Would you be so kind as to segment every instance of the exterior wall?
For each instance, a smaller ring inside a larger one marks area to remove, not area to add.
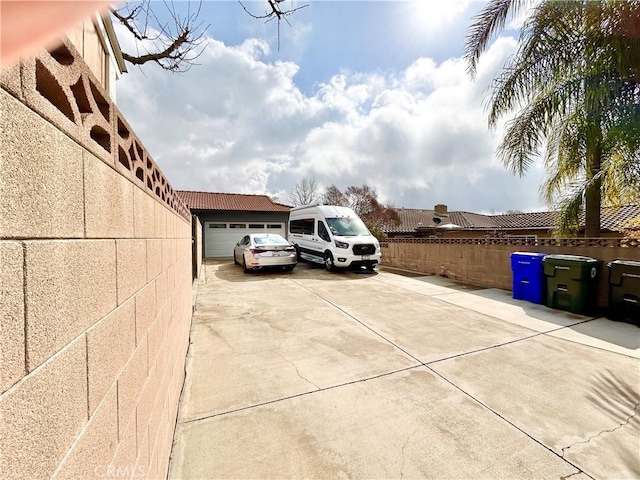
[[[226,212],[212,212],[198,211],[197,215],[203,225],[206,222],[266,222],[285,223],[285,229],[288,222],[289,216],[289,212],[234,212],[230,211]]]
[[[442,276],[468,283],[486,287],[512,290],[512,276],[510,254],[516,251],[525,252],[536,252],[548,254],[565,254],[592,257],[603,261],[599,277],[597,306],[605,308],[608,302],[608,272],[607,263],[616,259],[640,261],[640,242],[599,239],[573,239],[532,242],[498,239],[468,239],[392,239],[382,245],[382,265]]]
[[[69,41],[51,54],[44,52],[0,73],[0,156],[0,310],[1,318],[0,341],[0,469],[2,478],[120,478],[133,475],[137,478],[166,478],[180,391],[182,387],[191,316],[191,237],[190,214]]]
[[[193,236],[194,234],[193,243],[194,241],[193,254],[194,256],[193,261],[195,266],[194,270],[194,274],[195,278],[200,278],[202,270],[203,260],[203,226],[200,220],[197,216],[192,216],[192,224],[194,227]]]
[[[201,222],[203,234],[200,237],[202,243],[200,253],[201,251],[200,262],[204,258],[206,254],[204,246],[207,242],[205,237],[208,233],[206,226],[206,222],[240,222],[247,223],[251,222],[262,223],[280,223],[284,224],[285,234],[283,235],[287,238],[289,214],[288,212],[246,212],[224,211],[217,212],[205,211],[197,211],[197,216]],[[229,256],[232,256],[230,251]],[[240,240],[240,236],[237,240]]]

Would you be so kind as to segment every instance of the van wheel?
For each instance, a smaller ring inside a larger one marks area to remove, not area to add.
[[[331,271],[335,270],[335,266],[333,257],[331,253],[332,252],[326,252],[324,256],[324,261],[325,267],[327,271]]]
[[[301,257],[300,247],[296,244],[295,243],[294,247],[296,251],[297,260],[300,261],[301,261],[302,258]]]

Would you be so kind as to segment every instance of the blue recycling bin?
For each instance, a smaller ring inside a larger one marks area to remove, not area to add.
[[[513,252],[510,256],[513,275],[513,298],[516,299],[526,300],[538,304],[544,303],[545,295],[545,287],[546,283],[544,273],[543,264],[543,260],[546,254],[541,253],[519,252]]]

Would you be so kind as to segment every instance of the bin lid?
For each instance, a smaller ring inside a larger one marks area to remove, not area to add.
[[[526,252],[513,252],[512,254],[511,252],[511,257],[520,257],[518,256],[525,257],[544,257],[548,255],[544,253]]]
[[[571,263],[578,264],[593,263],[597,263],[601,261],[594,258],[584,256],[566,255],[547,255],[543,260],[543,262],[548,263]]]
[[[620,259],[612,261],[608,265],[609,267],[614,266],[627,266],[640,269],[640,262],[636,261],[626,260],[618,260]]]

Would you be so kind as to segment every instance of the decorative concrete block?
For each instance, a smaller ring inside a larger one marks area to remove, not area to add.
[[[162,272],[163,261],[162,258],[163,250],[162,248],[163,240],[159,239],[149,239],[147,242],[147,282],[151,281]]]
[[[154,321],[158,312],[156,294],[155,282],[152,282],[136,294],[135,298],[136,322],[136,345],[145,340],[145,337],[149,328]]]
[[[139,188],[134,188],[134,234],[136,238],[153,238],[155,234],[155,228],[154,224],[155,220],[155,200],[142,190]]]
[[[117,377],[128,361],[135,349],[135,300],[131,299],[94,325],[87,333],[87,348],[89,403],[89,414],[91,415],[103,398],[105,394],[116,382]]]
[[[144,341],[140,343],[118,379],[117,383],[118,387],[118,418],[120,429],[119,438],[120,442],[124,441],[122,435],[129,422],[132,421],[135,435],[135,420],[131,417],[135,415],[135,408],[139,397],[148,374],[148,355],[147,342]]]
[[[142,239],[136,240],[122,239],[124,240],[116,240],[117,278],[117,290],[118,304],[121,304],[143,287],[146,283],[147,271],[146,265],[147,261],[146,249],[147,241]]]
[[[57,238],[81,238],[84,234],[82,162],[82,148],[76,143],[42,118],[27,108],[4,90],[0,90],[0,109],[1,115],[0,144],[2,148],[2,180],[0,184],[0,237]]]
[[[87,237],[114,238],[129,238],[134,236],[134,207],[133,192],[135,187],[129,180],[118,173],[112,168],[88,152],[85,152],[84,164],[85,198],[85,211],[86,233]]]
[[[107,163],[113,164],[114,139],[111,122],[113,106],[97,80],[71,42],[63,38],[61,44],[49,51],[43,50],[34,58],[30,58],[22,61],[22,85],[25,103],[43,117]]]
[[[0,437],[2,441],[2,455],[0,455],[0,469],[3,478],[50,478],[87,422],[86,345],[83,335],[41,367],[26,377],[0,399]]]
[[[114,478],[108,475],[108,468],[117,448],[118,442],[117,390],[114,384],[98,407],[61,466],[54,476],[54,480],[92,478]]]
[[[64,346],[116,307],[116,296],[115,242],[110,240],[98,241],[25,241],[26,248],[25,252],[27,349],[27,369],[31,371]]]
[[[7,241],[0,241],[0,344],[0,394],[6,390],[23,377],[26,373],[25,358],[23,275],[23,250],[21,242]]]

